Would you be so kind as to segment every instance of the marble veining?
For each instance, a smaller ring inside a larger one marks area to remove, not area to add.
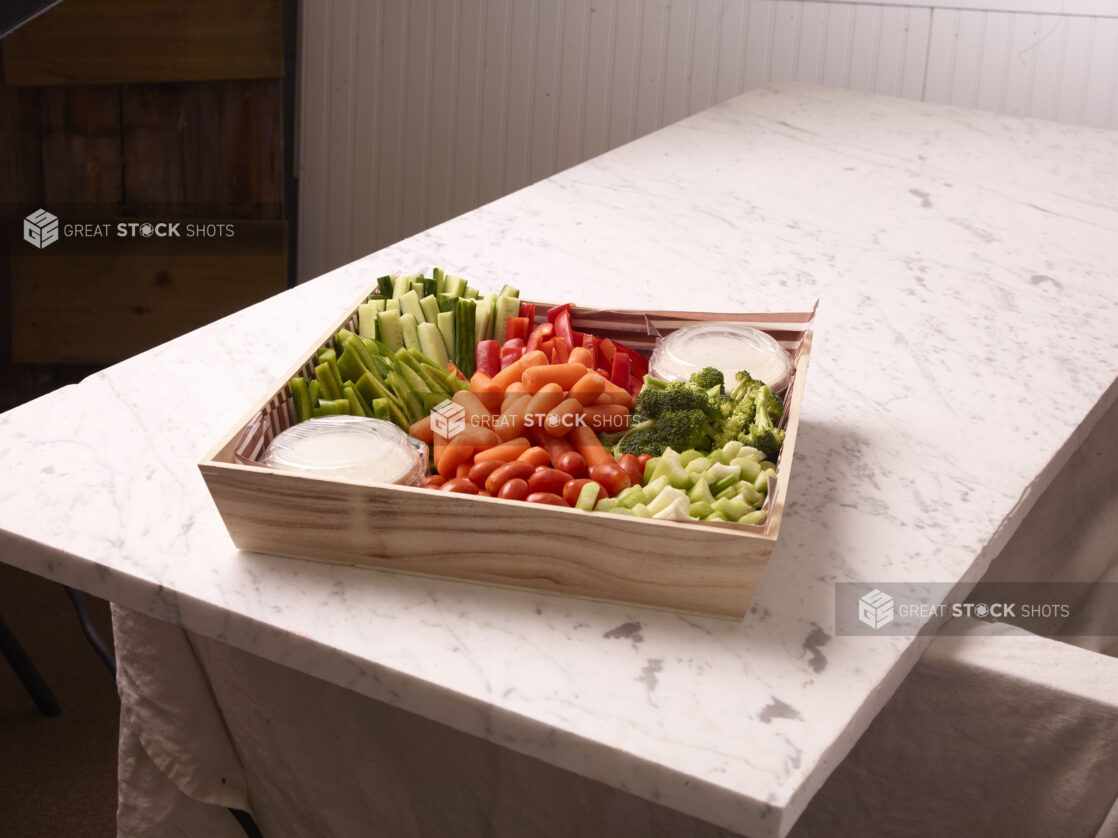
[[[3,560],[754,837],[783,834],[920,655],[925,639],[834,636],[833,583],[846,580],[974,581],[1043,483],[1049,466],[1115,395],[1118,348],[1117,133],[783,83],[755,90],[0,416],[0,554]],[[821,300],[782,537],[748,617],[738,623],[236,552],[195,467],[204,453],[379,273],[438,264],[487,288],[511,282],[527,296],[637,308],[801,310]]]

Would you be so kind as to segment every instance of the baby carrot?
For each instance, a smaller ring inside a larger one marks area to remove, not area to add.
[[[525,370],[521,379],[524,386],[529,392],[538,392],[544,384],[555,382],[559,384],[564,391],[568,390],[586,374],[587,368],[580,363],[567,363],[533,367]]]
[[[585,367],[590,368],[593,363],[593,354],[587,349],[583,347],[575,347],[571,352],[568,360],[571,363],[578,363]]]
[[[495,420],[494,429],[502,441],[510,440],[522,434],[526,419],[526,409],[533,397],[525,393],[514,393],[506,396],[501,415]]]
[[[467,390],[460,390],[453,395],[452,401],[464,409],[464,419],[467,427],[487,427],[491,422],[490,412],[477,394]]]
[[[537,424],[529,430],[529,436],[532,442],[546,450],[552,463],[556,463],[561,455],[575,449],[566,437],[553,437]]]
[[[449,479],[456,475],[458,466],[468,461],[478,448],[483,448],[495,445],[500,441],[495,432],[487,428],[470,427],[458,434],[446,444],[437,460],[437,470],[439,474]]]
[[[409,435],[423,442],[430,443],[434,443],[434,435],[430,423],[430,414],[422,418],[411,425],[408,431]]]
[[[571,386],[569,394],[585,406],[593,404],[598,397],[603,394],[605,387],[605,379],[595,371],[588,371]]]
[[[575,426],[584,409],[582,405],[576,398],[567,398],[549,412],[544,420],[544,428],[546,432],[555,437],[566,436]]]
[[[591,469],[599,465],[615,462],[613,455],[604,447],[593,430],[585,425],[579,425],[572,428],[566,437],[574,447],[585,459],[587,467]]]
[[[505,462],[510,462],[516,459],[530,447],[528,439],[521,436],[498,445],[477,452],[474,456],[474,463],[483,462],[493,459]]]
[[[548,465],[551,461],[547,450],[539,446],[534,446],[529,448],[517,457],[518,461],[527,462],[535,468]]]
[[[516,381],[520,381],[523,375],[528,369],[547,364],[547,356],[538,349],[524,354],[520,359],[499,372],[492,379],[492,383],[502,389]]]
[[[504,393],[504,388],[495,384],[494,380],[481,371],[477,371],[470,380],[470,392],[476,395],[489,411],[494,412],[500,408]]]
[[[635,403],[633,398],[628,391],[614,384],[608,380],[605,380],[604,394],[611,396],[613,404],[621,404],[627,407],[631,410]]]

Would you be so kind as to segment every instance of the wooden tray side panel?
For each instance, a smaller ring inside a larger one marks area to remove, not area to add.
[[[512,515],[509,501],[456,495],[406,487],[387,487],[321,480],[265,469],[209,463],[200,468],[236,546],[242,550],[373,567],[733,618],[743,618],[775,543],[771,538],[685,524],[590,513],[517,503]]]

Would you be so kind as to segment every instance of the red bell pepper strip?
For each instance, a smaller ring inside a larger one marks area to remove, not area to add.
[[[616,385],[627,389],[629,385],[630,371],[630,360],[628,355],[620,351],[614,356],[610,378],[610,381]]]
[[[637,376],[642,377],[648,373],[648,363],[646,359],[635,350],[617,342],[615,345],[618,351],[628,355],[630,362],[630,368]]]
[[[549,363],[554,363],[555,351],[555,338],[550,338],[541,344],[540,348],[545,354],[548,357]]]
[[[476,343],[476,370],[480,370],[490,377],[495,376],[500,370],[500,344],[495,340],[487,340]]]
[[[519,360],[526,351],[523,347],[508,346],[507,344],[500,349],[500,366],[502,370]]]
[[[569,343],[564,339],[556,336],[554,349],[555,353],[554,363],[567,363],[569,359],[571,348]]]
[[[550,323],[545,323],[535,327],[529,335],[527,342],[526,347],[529,352],[541,348],[543,342],[554,335],[554,326]]]
[[[526,343],[524,339],[518,337],[514,337],[506,340],[502,347],[502,349],[513,347],[520,349],[526,349]]]
[[[593,369],[598,366],[598,359],[599,351],[598,346],[601,340],[594,336],[589,334],[583,333],[581,346],[586,349],[591,353],[591,361],[588,366]]]
[[[638,395],[642,388],[644,383],[643,378],[639,378],[636,376],[630,373],[629,382],[627,388],[630,393],[635,396]]]
[[[517,339],[526,340],[529,333],[529,320],[525,317],[510,317],[507,322],[506,341],[510,339]]]
[[[452,362],[448,362],[446,366],[447,371],[464,381],[468,381],[467,377],[463,374],[459,368]]]
[[[521,302],[518,314],[519,317],[526,318],[528,323],[528,329],[533,328],[535,316],[536,304],[525,302]]]
[[[572,347],[576,345],[572,328],[570,310],[559,312],[553,323],[556,337],[564,339],[567,343],[568,347]]]
[[[547,318],[548,322],[553,323],[561,313],[565,312],[569,313],[571,306],[570,302],[550,308],[547,313]]]

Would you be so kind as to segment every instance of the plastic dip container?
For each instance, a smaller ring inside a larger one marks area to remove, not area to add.
[[[755,328],[728,323],[703,323],[684,327],[658,341],[650,362],[650,371],[655,377],[670,381],[688,379],[691,374],[709,366],[723,370],[728,390],[733,386],[734,374],[744,369],[754,378],[762,381],[778,394],[787,388],[793,367],[789,354],[769,335]]]
[[[388,483],[402,485],[416,485],[428,472],[427,445],[409,436],[393,423],[378,419],[348,416],[313,417],[278,434],[265,451],[260,461],[266,466],[282,470],[300,472],[309,476],[344,479],[369,483]]]

